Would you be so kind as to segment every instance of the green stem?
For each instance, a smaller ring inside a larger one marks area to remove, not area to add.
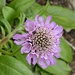
[[[23,13],[22,15],[21,13],[19,19],[20,21],[18,25],[13,31],[0,41],[0,52],[2,52],[4,54],[12,56],[16,54],[19,50],[20,48],[14,52],[12,53],[1,49],[2,46],[9,41],[10,37],[11,39],[13,35],[18,31],[22,29],[22,26],[24,22],[25,18],[25,14]]]
[[[38,14],[43,15],[44,11],[45,12],[49,5],[49,2],[47,2],[46,6],[43,6],[43,10],[42,8],[38,13]]]
[[[0,53],[1,52],[7,55],[11,55],[11,53],[4,50],[0,49]]]
[[[4,38],[0,41],[0,46],[1,46],[7,42],[19,29],[19,27],[18,27],[13,31],[12,30],[11,34],[9,34]]]
[[[20,50],[21,46],[17,49],[17,50],[12,53],[11,56],[13,56]]]
[[[0,49],[0,53],[1,52],[6,55],[14,56],[20,49],[21,48],[18,49],[12,53],[4,50]]]
[[[18,25],[13,31],[0,41],[0,47],[8,41],[17,31],[21,30],[23,24],[25,19],[25,14],[21,14],[20,17],[20,23]]]

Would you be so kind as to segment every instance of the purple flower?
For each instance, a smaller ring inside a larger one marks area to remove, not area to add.
[[[34,21],[27,19],[26,22],[26,28],[25,28],[27,32],[28,33],[20,34],[15,34],[13,38],[15,40],[14,42],[18,45],[22,45],[21,51],[22,55],[24,53],[28,53],[27,58],[26,56],[26,60],[27,60],[29,64],[31,64],[35,65],[37,63],[43,68],[45,68],[49,66],[54,65],[56,64],[56,60],[54,59],[59,58],[60,58],[60,54],[59,53],[61,50],[59,46],[60,42],[60,39],[59,39],[62,35],[63,30],[62,26],[58,26],[55,22],[50,22],[50,21],[52,17],[50,16],[47,17],[45,22],[44,19],[41,15],[40,18],[37,14],[34,20]]]

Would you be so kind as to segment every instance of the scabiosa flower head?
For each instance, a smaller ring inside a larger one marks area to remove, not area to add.
[[[27,19],[26,22],[26,28],[25,28],[27,32],[28,33],[20,34],[15,34],[13,38],[14,40],[15,38],[14,42],[18,45],[22,45],[21,51],[22,55],[23,53],[27,53],[28,54],[26,58],[26,60],[27,60],[29,64],[31,64],[35,65],[37,62],[42,68],[46,68],[46,67],[51,65],[55,65],[56,61],[55,59],[58,58],[60,58],[60,54],[59,53],[61,50],[59,46],[60,42],[59,38],[62,36],[62,32],[63,30],[62,26],[58,26],[55,22],[50,22],[50,21],[52,17],[50,16],[49,15],[46,19],[46,21],[44,21],[44,18],[40,16],[40,18],[37,14],[34,20],[34,21]]]

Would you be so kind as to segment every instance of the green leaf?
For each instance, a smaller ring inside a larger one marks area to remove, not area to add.
[[[41,75],[53,75],[43,70],[39,71],[41,72]]]
[[[32,19],[33,18],[34,18],[36,14],[42,15],[40,14],[44,15],[43,14],[47,8],[48,6],[49,5],[43,6],[42,6],[36,3],[33,4],[35,5],[30,6],[29,9],[27,9],[25,13],[27,17]]]
[[[22,63],[14,58],[10,56],[5,56],[7,55],[3,56],[0,56],[0,75],[33,75],[31,71]]]
[[[40,67],[37,65],[36,64],[35,73],[41,73],[41,75],[54,75],[44,70]]]
[[[72,62],[73,57],[72,53],[72,49],[71,48],[68,44],[64,38],[61,38],[61,41],[60,46],[62,50],[60,53],[62,59],[63,59],[67,62]]]
[[[55,75],[69,75],[71,71],[71,69],[68,64],[67,65],[64,61],[57,59],[56,64],[57,65],[51,66],[47,67],[49,68],[43,69],[46,71]]]
[[[15,10],[10,7],[7,6],[3,7],[2,11],[3,15],[3,16],[6,20],[11,21],[16,17],[16,14]]]
[[[5,30],[1,25],[1,28],[2,36],[5,37]]]
[[[0,11],[4,5],[5,7],[6,1],[6,0],[0,0]]]
[[[44,13],[48,16],[48,15],[52,15],[53,16],[53,20],[56,22],[57,22],[58,25],[62,25],[64,27],[62,28],[69,29],[74,29],[75,27],[75,12],[66,8],[61,7],[57,6],[50,6],[46,9],[48,10]]]
[[[27,55],[25,54],[21,54],[20,51],[14,56],[23,63],[29,68],[30,68],[30,66],[27,61],[26,58]]]
[[[31,18],[37,14],[39,14],[43,16],[46,18],[46,17],[50,15],[54,18],[51,19],[56,22],[58,25],[62,25],[64,29],[74,29],[75,27],[75,11],[69,10],[69,9],[58,6],[50,6],[48,3],[46,6],[42,6],[36,3],[34,3],[34,5],[30,7],[29,6],[29,10],[28,8],[26,12],[25,12],[28,18],[29,17],[30,18],[31,16]],[[33,12],[33,10],[34,10],[34,11]],[[41,13],[42,14],[40,14],[40,13]]]
[[[25,13],[23,13],[21,14],[20,15],[18,18],[21,24],[23,25],[25,20],[25,16],[26,18]]]
[[[32,5],[34,2],[34,0],[14,0],[8,5],[13,8],[14,8],[14,11],[15,9],[17,13],[22,13],[26,11],[27,8],[28,10],[28,7]]]
[[[0,20],[4,25],[7,29],[8,33],[11,33],[11,27],[8,21],[2,18]]]
[[[21,54],[21,46],[19,46],[13,43],[13,45],[11,49],[13,52],[19,49],[19,50],[15,55],[15,57],[23,63],[29,68],[30,66],[26,60],[26,54]]]

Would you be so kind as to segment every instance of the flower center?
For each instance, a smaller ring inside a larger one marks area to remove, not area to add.
[[[49,32],[47,28],[43,27],[38,27],[40,28],[37,28],[35,32],[33,34],[33,45],[34,45],[40,49],[40,50],[44,50],[48,48],[51,44],[51,36],[49,36]]]

